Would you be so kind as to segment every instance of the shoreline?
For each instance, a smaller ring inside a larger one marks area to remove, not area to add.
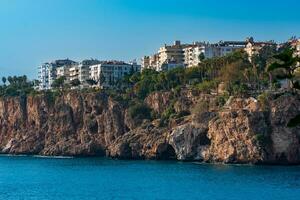
[[[154,162],[160,162],[158,163],[170,162],[182,164],[188,163],[187,164],[203,165],[216,166],[244,166],[253,167],[264,166],[285,167],[300,167],[300,164],[290,164],[270,163],[261,163],[257,164],[249,163],[232,163],[212,162],[202,162],[193,160],[189,161],[183,161],[175,159],[169,160],[171,159],[164,159],[166,160],[158,159],[121,159],[104,156],[48,156],[40,155],[20,154],[0,154],[0,158],[3,157],[25,157],[43,159],[96,159],[96,158],[104,160],[119,161],[124,161],[131,162],[135,161]]]

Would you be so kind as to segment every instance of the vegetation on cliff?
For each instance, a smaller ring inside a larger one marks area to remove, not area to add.
[[[214,104],[218,107],[222,107],[230,96],[243,97],[257,97],[263,106],[267,109],[268,93],[273,93],[280,89],[280,81],[283,79],[289,80],[292,88],[299,89],[299,57],[294,57],[293,50],[288,47],[281,49],[277,49],[271,46],[266,46],[261,49],[259,53],[252,58],[251,63],[247,54],[243,51],[237,51],[224,57],[209,59],[204,59],[202,63],[198,66],[187,68],[178,68],[168,71],[158,72],[147,68],[140,73],[129,74],[112,89],[107,89],[103,91],[128,109],[132,118],[141,119],[150,119],[161,118],[161,124],[165,124],[172,118],[177,118],[188,114],[184,112],[177,112],[174,108],[176,101],[180,96],[181,89],[189,89],[196,92],[204,94],[212,94],[216,96]],[[37,81],[29,81],[26,76],[19,77],[15,77],[2,78],[3,84],[0,88],[0,97],[43,94],[48,98],[49,102],[55,102],[55,98],[62,95],[80,84],[79,80],[75,80],[66,85],[64,77],[59,78],[54,81],[52,91],[37,91],[33,88]],[[166,109],[162,113],[154,112],[144,103],[144,99],[154,92],[165,92],[163,91],[172,92],[171,99]],[[97,92],[100,90],[93,88],[83,89],[80,92]],[[204,109],[203,102],[194,109]]]
[[[244,52],[236,52],[223,58],[207,59],[199,66],[186,69],[180,68],[164,72],[159,72],[148,70],[129,75],[122,80],[116,88],[108,90],[101,90],[93,88],[80,90],[70,90],[71,86],[77,86],[76,80],[72,85],[66,85],[62,79],[57,79],[55,89],[50,91],[35,91],[33,82],[28,81],[26,77],[10,77],[8,83],[5,77],[1,86],[0,111],[0,153],[55,155],[90,156],[106,155],[111,157],[131,159],[164,159],[195,160],[210,162],[241,163],[267,163],[300,164],[299,128],[300,100],[296,85],[298,66],[291,63],[288,59],[280,60],[287,51],[264,48],[261,54],[250,63]],[[293,81],[293,88],[283,89],[279,87],[280,73],[286,74],[290,68],[281,69],[283,65],[293,67],[292,76],[285,76],[285,79]],[[275,62],[278,67],[269,67]]]

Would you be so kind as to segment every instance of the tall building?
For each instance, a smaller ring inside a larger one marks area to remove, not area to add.
[[[68,70],[64,69],[67,68],[77,64],[76,62],[68,59],[63,59],[65,60],[56,60],[52,62],[48,63],[45,63],[40,66],[39,65],[38,74],[38,78],[40,82],[39,87],[40,90],[47,90],[52,88],[53,81],[59,76],[66,76],[68,71]]]
[[[186,67],[190,67],[197,66],[201,63],[205,56],[207,44],[203,43],[194,43],[194,44],[188,47],[184,48],[184,63]]]
[[[74,66],[73,66],[69,68],[69,79],[68,77],[67,82],[70,82],[77,79],[79,80],[79,67],[80,66],[76,65]]]
[[[121,80],[124,76],[129,74],[132,73],[137,72],[141,70],[141,66],[136,63],[137,62],[131,63],[126,63],[122,61],[104,61],[99,64],[90,66],[90,78],[96,81],[101,88],[111,88],[115,86],[119,80]]]
[[[71,68],[76,65],[62,65],[64,66],[57,67],[56,70],[56,75],[55,77],[56,79],[61,77],[65,77],[66,82],[69,82],[70,80],[70,68]]]
[[[161,71],[162,69],[162,65],[170,62],[171,63],[176,63],[176,64],[184,66],[184,51],[183,49],[190,45],[181,44],[181,42],[179,41],[175,41],[173,45],[165,45],[159,49],[158,54],[158,59],[157,68],[156,66],[157,71]]]
[[[77,76],[76,78],[81,82],[81,88],[85,88],[89,87],[88,83],[86,82],[90,77],[90,66],[96,65],[102,63],[99,60],[95,59],[87,59],[80,62],[80,63],[78,67]]]
[[[38,76],[39,84],[38,89],[41,90],[45,90],[50,89],[49,80],[49,75],[50,63],[46,63],[42,64],[42,65],[38,67]]]

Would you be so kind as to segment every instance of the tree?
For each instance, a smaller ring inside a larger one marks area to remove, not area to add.
[[[12,76],[14,77],[9,76],[7,79],[4,77],[3,76],[2,81],[5,85],[7,80],[9,83],[6,87],[6,85],[1,87],[1,96],[16,96],[30,94],[34,89],[34,85],[32,81],[28,81],[27,77],[25,76]]]
[[[66,79],[65,76],[62,76],[58,78],[53,81],[52,86],[53,88],[58,89],[63,89],[64,85]]]
[[[252,62],[257,69],[258,67],[258,72],[261,72],[265,70],[268,64],[268,62],[271,62],[274,58],[274,54],[275,56],[277,52],[276,47],[276,45],[266,45],[260,49],[258,54],[254,55],[252,59]]]
[[[7,80],[6,77],[2,77],[2,81],[5,86]]]
[[[87,79],[86,81],[88,85],[93,86],[97,84],[97,83],[98,82],[93,79]]]
[[[277,72],[277,78],[280,79],[287,79],[289,80],[292,87],[293,88],[300,89],[298,80],[296,78],[295,72],[299,66],[300,59],[298,56],[294,56],[294,50],[290,48],[287,48],[281,53],[274,56],[274,58],[277,60],[271,64],[268,68],[268,72],[276,71]]]
[[[105,83],[106,79],[104,75],[102,74],[104,73],[101,73],[99,79],[99,83],[101,87],[104,83]],[[113,84],[112,77],[111,75],[109,80],[110,84]]]
[[[128,111],[129,115],[132,119],[141,119],[139,120],[147,119],[151,119],[151,109],[146,105],[142,103],[138,103],[134,105],[130,107],[129,107]]]
[[[38,80],[34,80],[33,82],[34,86],[36,86],[40,85],[41,82]]]
[[[78,87],[81,83],[79,79],[75,79],[71,81],[70,84],[72,87]]]
[[[200,53],[199,57],[198,57],[201,62],[205,59],[205,56],[203,52],[201,53]]]

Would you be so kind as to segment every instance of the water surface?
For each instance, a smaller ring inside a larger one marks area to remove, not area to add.
[[[121,161],[97,158],[54,158],[20,157],[0,156],[0,199],[10,200],[23,199],[36,199],[40,200],[47,199],[59,200],[64,199],[84,200],[91,199],[120,199],[124,200],[129,199],[153,199],[166,200],[177,199],[181,200],[192,199],[214,199],[218,200],[235,199],[255,200],[266,199],[282,200],[295,199],[300,200],[300,167],[294,166],[290,167],[276,166],[252,166],[214,165],[165,161]]]

